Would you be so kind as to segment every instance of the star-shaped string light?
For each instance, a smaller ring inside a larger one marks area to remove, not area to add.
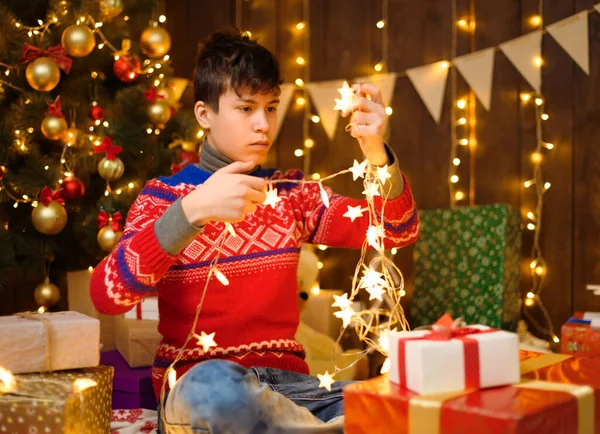
[[[377,176],[383,185],[385,185],[386,181],[391,178],[391,175],[388,170],[388,166],[387,164],[382,167],[377,167]]]
[[[381,239],[385,237],[383,228],[380,226],[375,226],[371,225],[367,230],[366,235],[367,241],[370,246],[377,250],[381,250]]]
[[[387,286],[384,277],[382,273],[378,272],[372,268],[368,268],[363,271],[363,276],[359,284],[360,288],[371,288],[377,286]]]
[[[329,197],[321,182],[317,183],[319,184],[321,198],[326,208],[329,208],[330,204]]]
[[[358,218],[362,217],[363,213],[363,211],[368,211],[368,209],[362,209],[360,205],[358,206],[352,206],[348,205],[348,211],[344,214],[343,215],[344,217],[348,217],[353,223],[356,218]]]
[[[225,222],[225,228],[229,234],[233,237],[237,237],[237,235],[234,229],[232,224],[227,222],[226,224]]]
[[[215,267],[212,269],[215,276],[224,286],[228,286],[230,283],[228,279],[218,268]]]
[[[194,333],[194,337],[198,340],[197,345],[202,346],[204,352],[206,352],[212,347],[216,347],[217,345],[215,341],[214,340],[215,332],[211,333],[212,334],[207,334],[203,331],[202,330],[201,335],[195,334]]]
[[[317,376],[320,382],[319,387],[327,389],[329,391],[331,391],[331,385],[336,382],[333,380],[333,376],[327,371],[326,370],[325,374],[317,374]]]
[[[277,194],[278,190],[272,187],[274,186],[270,183],[269,182],[269,187],[266,193],[266,198],[264,202],[263,201],[263,205],[269,205],[274,209],[276,206],[281,200],[281,199]]]
[[[352,301],[348,299],[348,295],[349,294],[345,293],[341,296],[333,295],[335,301],[332,305],[332,307],[339,307],[342,309],[348,308],[352,305]]]
[[[365,188],[365,189],[362,193],[366,195],[367,199],[369,200],[373,199],[373,197],[377,196],[381,196],[378,189],[378,185],[375,183],[369,183]]]
[[[378,299],[376,300],[383,301],[382,297],[386,292],[385,288],[381,286],[377,285],[374,286],[366,288],[366,290],[369,294],[369,300]]]
[[[359,164],[357,160],[354,160],[352,168],[347,169],[352,173],[353,177],[354,182],[355,181],[360,177],[360,178],[364,178],[364,175],[368,164],[368,160],[364,160],[361,164],[360,162]]]
[[[170,367],[168,374],[168,380],[169,388],[172,390],[177,382],[177,374],[175,369],[171,368]]]
[[[352,308],[348,306],[337,312],[334,312],[334,316],[338,318],[342,319],[343,325],[344,328],[348,326],[351,322],[355,312]]]
[[[355,98],[355,94],[353,89],[349,85],[345,80],[342,88],[338,89],[339,94],[340,92],[341,98],[339,99],[335,99],[335,103],[334,110],[340,110],[344,116],[352,110]]]

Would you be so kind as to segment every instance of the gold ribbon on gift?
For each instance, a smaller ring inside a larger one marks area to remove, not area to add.
[[[54,330],[51,322],[48,318],[48,315],[59,315],[60,313],[48,313],[26,312],[13,314],[16,316],[21,318],[39,321],[42,323],[45,336],[44,362],[41,371],[44,372],[52,372],[52,355],[51,350],[53,346],[54,334]]]
[[[408,429],[408,434],[441,434],[441,409],[444,402],[472,393],[477,390],[466,390],[439,394],[421,395],[411,398],[409,402]],[[595,406],[594,391],[590,386],[548,382],[523,378],[520,383],[512,386],[515,387],[571,393],[577,400],[578,416],[578,434],[593,434],[595,430],[594,410]],[[572,357],[568,355],[558,354],[544,354],[538,357],[526,360],[520,363],[520,371],[522,375],[560,363]]]

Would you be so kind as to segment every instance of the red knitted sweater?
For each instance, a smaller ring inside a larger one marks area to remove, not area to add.
[[[281,200],[274,209],[270,206],[260,206],[242,222],[234,225],[237,237],[227,237],[218,267],[231,283],[226,287],[216,279],[211,279],[195,332],[215,333],[214,339],[218,346],[204,352],[195,339],[190,342],[176,368],[178,377],[198,362],[211,358],[229,359],[245,366],[264,366],[308,373],[302,347],[294,339],[299,320],[296,276],[300,247],[303,242],[339,247],[361,248],[369,224],[368,213],[352,222],[344,215],[350,206],[366,207],[366,201],[334,195],[328,189],[330,208],[323,205],[318,184],[276,183]],[[150,292],[158,292],[160,319],[158,328],[164,339],[157,351],[153,368],[153,380],[156,393],[160,392],[163,376],[190,331],[212,261],[216,255],[216,244],[226,225],[219,222],[208,223],[200,234],[177,256],[172,256],[162,249],[155,236],[154,224],[171,204],[208,179],[210,174],[194,166],[188,166],[176,175],[149,181],[129,211],[125,230],[116,248],[95,268],[91,282],[91,299],[99,312],[111,315],[121,314],[129,310]],[[414,241],[418,234],[418,216],[411,191],[405,179],[405,189],[398,198],[388,201],[385,208],[386,248],[401,247]],[[282,172],[262,169],[252,175],[273,179],[302,179],[300,171]],[[376,197],[376,206],[381,207],[381,201]]]

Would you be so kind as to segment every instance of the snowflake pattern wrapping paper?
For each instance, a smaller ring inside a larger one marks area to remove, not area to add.
[[[415,249],[415,285],[411,313],[413,327],[432,324],[446,312],[455,318],[463,317],[467,324],[482,324],[496,328],[515,330],[520,313],[519,302],[519,288],[521,237],[519,212],[507,205],[489,205],[454,209],[426,210],[420,212],[421,224],[421,233]]]

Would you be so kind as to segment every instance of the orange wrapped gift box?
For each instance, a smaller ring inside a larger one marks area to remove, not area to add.
[[[568,354],[573,354],[581,357],[594,356],[600,356],[600,313],[596,312],[578,312],[564,324],[561,329],[562,336],[561,343],[561,353]]]
[[[580,358],[559,354],[543,354],[528,352],[520,352],[522,381],[518,385],[432,395],[418,395],[390,382],[387,375],[351,385],[344,388],[346,434],[419,434],[486,433],[538,434],[543,433],[582,434],[600,433],[600,358]]]

